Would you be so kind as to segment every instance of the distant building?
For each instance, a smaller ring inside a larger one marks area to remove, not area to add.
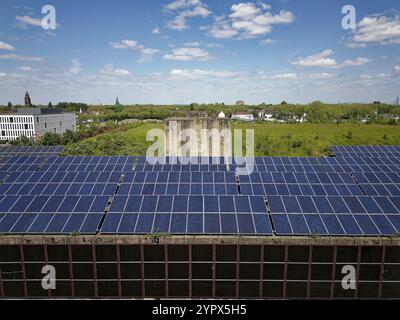
[[[25,108],[30,108],[32,105],[30,96],[28,92],[29,91],[26,91],[24,99],[24,102]]]
[[[224,112],[222,111],[221,111],[218,116],[218,118],[223,119],[221,118],[226,118],[226,116]]]
[[[398,96],[396,99],[396,105],[399,105],[400,103],[400,99]]]
[[[246,103],[242,100],[238,100],[236,103],[236,106],[244,106],[245,104]]]
[[[259,113],[259,117],[261,120],[268,121],[276,121],[276,118],[274,118],[274,111],[272,109],[268,109]]]
[[[34,139],[42,136],[46,133],[51,132],[61,134],[65,133],[67,130],[76,131],[76,117],[74,113],[63,113],[61,109],[37,108],[19,108],[16,113],[0,115],[0,140],[15,140],[23,136]]]
[[[115,106],[120,106],[119,98],[117,97],[116,99]]]
[[[255,119],[253,114],[249,113],[240,112],[238,113],[234,113],[231,118],[232,120],[249,121],[254,121]]]

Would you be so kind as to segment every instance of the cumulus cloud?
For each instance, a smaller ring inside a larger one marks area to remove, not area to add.
[[[17,16],[15,17],[16,25],[17,26],[23,29],[27,29],[29,25],[30,26],[34,26],[39,27],[37,26],[42,26],[42,19],[34,18],[30,16],[26,15],[22,16]]]
[[[323,51],[316,54],[305,57],[301,57],[296,60],[291,62],[291,64],[301,67],[312,67],[335,68],[339,68],[353,66],[360,66],[371,61],[372,60],[362,57],[358,57],[357,59],[353,60],[348,59],[341,63],[338,63],[333,57],[334,51],[329,49]]]
[[[68,71],[68,74],[72,75],[76,75],[80,73],[82,71],[82,67],[80,61],[77,59],[72,59],[71,62],[71,64]]]
[[[241,3],[232,5],[231,12],[228,16],[220,16],[215,18],[214,24],[210,27],[209,34],[216,38],[228,39],[229,38],[245,39],[257,37],[270,33],[273,29],[273,25],[284,24],[289,24],[293,22],[295,18],[294,14],[292,12],[283,10],[276,14],[273,14],[268,11],[271,7],[264,3],[257,3],[259,4],[249,3]]]
[[[276,74],[269,77],[263,77],[266,78],[281,80],[318,80],[331,79],[336,77],[337,75],[333,73],[317,73],[305,74],[287,73],[284,73],[280,74]]]
[[[148,48],[140,44],[135,40],[122,40],[118,42],[111,42],[110,44],[112,48],[117,49],[128,49],[137,50],[143,54],[144,55],[153,55],[158,53],[159,51],[158,49]]]
[[[200,48],[192,47],[182,47],[184,48],[179,48],[173,49],[171,53],[164,56],[165,61],[166,60],[187,61],[197,60],[200,61],[205,61],[209,60],[213,58],[210,54],[209,52]]]
[[[44,61],[44,59],[40,57],[34,56],[23,56],[15,54],[1,54],[0,57],[0,59],[5,60],[12,60],[23,61],[40,62]]]
[[[160,34],[160,29],[157,27],[153,29],[152,32],[154,34]]]
[[[180,31],[184,30],[189,28],[187,20],[190,18],[194,18],[198,17],[205,18],[209,16],[211,12],[206,5],[199,0],[176,0],[166,5],[164,8],[166,11],[174,15],[173,19],[167,22],[167,28]]]
[[[188,42],[184,44],[186,47],[198,47],[202,45],[202,43],[197,41],[192,41],[194,42]]]
[[[0,41],[0,50],[16,51],[14,50],[16,50],[15,47],[10,44],[6,43],[2,41]]]
[[[115,69],[110,65],[109,65],[100,71],[100,75],[111,77],[116,77],[129,76],[130,74],[131,73],[127,70],[123,69]]]
[[[354,48],[361,47],[365,47],[369,44],[378,44],[385,45],[396,44],[400,44],[400,15],[392,16],[387,16],[383,14],[376,14],[369,16],[365,17],[358,23],[357,28],[352,37],[351,41],[347,46]]]
[[[18,70],[22,71],[26,71],[24,72],[29,71],[33,71],[33,70],[31,67],[27,66],[21,66],[23,67],[19,67]]]
[[[169,75],[176,79],[198,79],[206,77],[223,78],[228,78],[237,76],[238,74],[237,72],[225,71],[202,70],[198,69],[190,70],[186,69],[175,69],[170,71]]]
[[[259,43],[260,45],[264,45],[265,46],[270,45],[276,42],[275,40],[271,39],[263,39],[265,40],[260,40]]]

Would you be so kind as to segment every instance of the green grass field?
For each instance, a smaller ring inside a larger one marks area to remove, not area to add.
[[[234,123],[231,129],[239,129],[243,131],[247,129],[254,129],[255,141],[255,155],[260,156],[314,156],[329,155],[329,146],[336,145],[400,145],[400,126],[365,124],[286,124],[264,123]],[[111,133],[104,134],[67,146],[64,154],[73,155],[144,155],[151,142],[146,142],[146,136],[149,130],[155,128],[163,129],[163,125],[158,123],[139,123],[127,127],[119,128]]]
[[[255,153],[259,156],[314,156],[329,155],[329,146],[338,145],[400,145],[400,126],[365,124],[286,124],[264,123],[235,123],[233,129],[254,129],[255,139]]]

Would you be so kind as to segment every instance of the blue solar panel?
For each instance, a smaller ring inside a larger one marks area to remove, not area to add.
[[[104,221],[101,227],[102,233],[143,234],[158,231],[175,234],[221,234],[304,235],[310,234],[331,235],[391,235],[399,232],[400,192],[400,149],[381,147],[374,148],[349,147],[336,150],[346,156],[334,158],[276,158],[264,157],[255,159],[255,171],[247,176],[236,176],[234,170],[240,165],[210,164],[163,164],[149,165],[144,157],[71,157],[18,155],[11,157],[0,157],[0,227],[7,233],[72,233],[95,234],[104,216]],[[32,149],[40,153],[42,149]],[[112,204],[108,210],[109,200]]]

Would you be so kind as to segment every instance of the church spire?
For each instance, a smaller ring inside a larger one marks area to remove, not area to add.
[[[25,106],[26,108],[30,108],[32,105],[30,96],[28,92],[29,91],[26,91],[24,99]]]

